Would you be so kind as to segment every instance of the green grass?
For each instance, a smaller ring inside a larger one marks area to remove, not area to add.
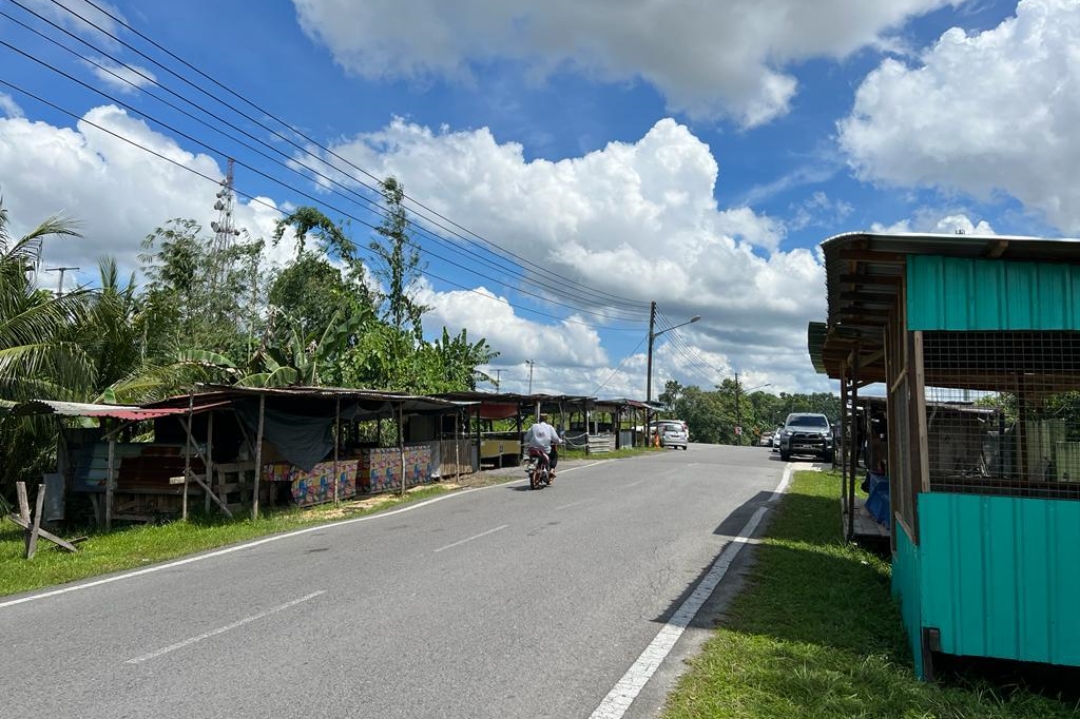
[[[91,530],[82,532],[88,539],[78,545],[80,551],[75,554],[64,553],[45,540],[39,538],[37,555],[31,560],[25,560],[22,529],[5,520],[0,521],[0,596],[33,590],[117,571],[135,568],[276,533],[370,514],[452,491],[444,485],[431,485],[409,491],[405,498],[385,495],[377,506],[353,508],[348,504],[336,506],[326,505],[305,509],[277,509],[266,512],[256,521],[248,519],[230,520],[219,517],[196,517],[186,522],[177,521],[162,525],[132,526],[108,533]],[[60,535],[69,539],[80,532],[64,531]]]
[[[1014,686],[995,686],[978,679],[952,678],[940,685],[916,681],[898,610],[891,601],[889,565],[877,556],[841,542],[837,494],[840,479],[834,474],[798,472],[789,493],[784,497],[755,556],[745,589],[736,597],[720,627],[669,698],[663,719],[768,718],[979,718],[1010,719],[1076,716],[1076,706]]]

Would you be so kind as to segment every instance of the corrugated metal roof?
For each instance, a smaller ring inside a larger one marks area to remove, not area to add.
[[[994,260],[929,256],[916,256],[909,259],[907,266],[907,325],[912,330],[994,331],[999,330],[1080,330],[1080,265],[1042,262],[1004,263]]]
[[[211,401],[227,404],[238,399],[263,397],[301,403],[309,405],[313,402],[333,404],[337,400],[360,403],[362,416],[371,418],[388,417],[399,410],[407,412],[429,412],[450,411],[473,403],[402,393],[350,388],[316,387],[261,388],[230,386],[208,385],[205,391],[195,394],[195,401],[205,403]],[[185,409],[189,400],[189,395],[180,395],[144,405],[150,409],[179,407]]]
[[[166,416],[186,413],[188,408],[172,408],[150,409],[126,405],[114,405],[46,400],[31,400],[14,406],[11,410],[12,415],[19,416],[49,414],[76,417],[102,417],[136,421],[153,419]]]
[[[906,281],[906,269],[909,258],[920,256],[997,260],[1018,260],[1080,265],[1080,239],[1050,239],[1030,237],[861,232],[838,235],[825,240],[821,245],[825,259],[828,306],[827,330],[821,354],[821,362],[830,378],[839,378],[841,365],[856,350],[860,357],[860,380],[875,382],[884,381],[884,332]],[[956,290],[956,302],[964,302],[972,294]],[[950,285],[949,297],[955,297]],[[1028,305],[1034,311],[1034,301]]]

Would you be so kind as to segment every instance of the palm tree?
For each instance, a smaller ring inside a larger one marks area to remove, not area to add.
[[[80,394],[94,385],[94,366],[87,354],[71,337],[71,329],[86,313],[87,290],[77,289],[62,296],[38,287],[37,278],[44,238],[78,236],[74,224],[59,216],[50,217],[25,236],[15,240],[8,232],[8,215],[0,200],[0,400],[17,401],[33,398],[63,398]]]
[[[78,236],[73,224],[58,216],[50,217],[24,236],[15,240],[8,231],[8,215],[0,200],[0,403],[8,404],[34,398],[77,398],[94,386],[94,362],[73,338],[73,327],[85,316],[87,291],[79,289],[61,296],[38,287],[37,278],[44,239],[52,237]],[[10,497],[16,480],[35,475],[49,467],[55,446],[56,424],[38,419],[7,418],[0,422],[0,511],[3,507],[5,496]]]

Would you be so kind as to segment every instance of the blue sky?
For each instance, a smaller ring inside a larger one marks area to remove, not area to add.
[[[228,156],[236,158],[237,221],[253,235],[268,237],[281,208],[317,203],[362,241],[378,218],[358,196],[370,197],[370,177],[398,176],[410,197],[482,238],[467,244],[415,216],[428,270],[416,290],[432,310],[424,319],[429,333],[466,328],[502,353],[495,363],[507,392],[528,390],[531,359],[534,391],[643,397],[648,302],[658,302],[660,330],[699,314],[702,320],[657,337],[654,388],[670,379],[707,388],[732,375],[773,392],[835,390],[811,369],[805,347],[805,323],[825,316],[824,275],[815,246],[833,234],[862,229],[1074,236],[1080,223],[1080,190],[1073,177],[1080,155],[1080,62],[1072,49],[1080,38],[1080,4],[1075,0],[896,0],[874,4],[856,0],[729,2],[550,2],[281,0],[172,3],[92,0],[107,16],[85,0],[0,0],[0,109],[0,188],[16,232],[59,210],[81,221],[84,237],[47,246],[47,263],[79,266],[78,281],[92,283],[96,258],[107,253],[134,269],[141,238],[170,217],[192,217],[209,226],[216,185],[187,170],[220,179]],[[124,84],[21,26],[15,20],[134,81]],[[259,149],[260,155],[147,95],[156,93],[215,126]],[[100,131],[97,125],[173,159],[174,165]],[[104,97],[20,54],[20,50],[111,96]],[[268,252],[276,263],[288,258],[287,246]],[[196,67],[200,75],[162,52],[162,47]],[[36,94],[75,116],[44,105],[23,92]],[[104,32],[90,28],[72,13],[94,20]]]

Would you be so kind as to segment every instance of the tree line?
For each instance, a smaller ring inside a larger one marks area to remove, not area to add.
[[[427,309],[415,299],[415,281],[422,271],[419,253],[408,235],[403,186],[392,177],[380,183],[387,209],[382,222],[367,241],[368,263],[344,227],[313,207],[301,207],[279,221],[270,243],[291,243],[290,258],[281,268],[268,266],[265,241],[241,230],[225,244],[192,219],[171,219],[148,234],[142,244],[138,270],[123,278],[114,258],[100,259],[97,281],[62,293],[46,290],[39,281],[43,242],[69,241],[79,236],[77,223],[58,216],[47,219],[23,237],[10,236],[8,211],[0,200],[0,410],[29,399],[136,404],[186,392],[199,382],[258,387],[311,386],[357,387],[424,394],[475,389],[479,381],[490,379],[477,370],[498,356],[483,338],[471,338],[465,329],[453,335],[444,327],[435,340],[426,340],[422,320]],[[54,466],[58,427],[55,418],[20,418],[0,417],[0,501],[11,496],[17,479],[33,479]]]
[[[834,425],[839,420],[841,411],[839,396],[829,393],[797,394],[780,393],[776,395],[757,390],[748,394],[731,379],[726,379],[712,390],[704,390],[695,386],[683,386],[675,381],[668,381],[658,400],[668,408],[670,413],[687,422],[691,441],[718,444],[740,444],[748,445],[756,442],[761,434],[783,424],[790,412],[811,412],[825,414]],[[736,435],[736,427],[742,427],[742,435]]]

